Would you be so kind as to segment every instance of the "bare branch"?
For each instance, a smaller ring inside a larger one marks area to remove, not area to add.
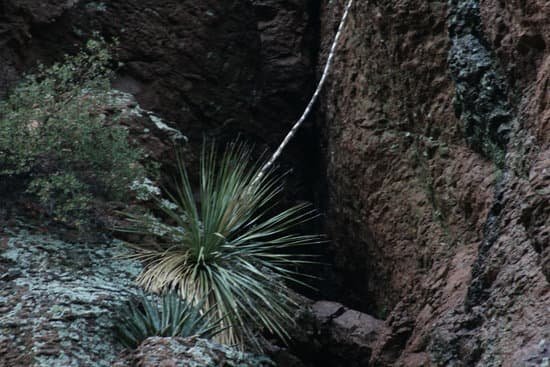
[[[353,0],[349,0],[346,6],[337,31],[332,44],[329,55],[320,80],[314,93],[304,111],[299,119],[288,133],[282,142],[266,164],[262,168],[252,183],[254,184],[265,175],[265,174],[279,157],[286,146],[310,113],[320,93],[329,73],[334,57],[337,45],[345,23],[349,13],[349,11],[353,3]]]

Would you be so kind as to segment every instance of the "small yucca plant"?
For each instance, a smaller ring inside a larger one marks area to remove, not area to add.
[[[155,302],[149,299],[144,295],[137,301],[130,302],[122,309],[115,329],[121,343],[130,348],[136,348],[142,341],[151,336],[180,337],[197,336],[207,338],[211,338],[221,331],[221,319],[214,319],[212,309],[205,312],[201,310],[201,304],[195,305],[182,299],[177,294],[171,293],[161,297],[160,301]]]
[[[313,218],[314,213],[307,204],[301,204],[280,212],[275,212],[276,198],[282,189],[282,175],[276,176],[270,171],[260,174],[263,160],[251,161],[251,150],[241,144],[232,144],[226,149],[220,161],[215,147],[202,149],[199,196],[196,201],[186,170],[180,160],[176,193],[169,196],[175,207],[159,201],[159,207],[173,222],[173,230],[158,231],[158,223],[153,223],[150,217],[132,217],[135,227],[134,231],[162,237],[162,232],[167,234],[156,249],[139,245],[136,257],[144,262],[145,266],[137,281],[146,289],[156,291],[177,290],[182,297],[199,302],[204,299],[206,309],[214,308],[218,318],[224,318],[224,331],[216,338],[223,343],[242,346],[246,341],[258,347],[256,335],[260,331],[268,331],[284,340],[288,339],[287,327],[292,323],[296,305],[283,281],[300,282],[297,268],[299,264],[310,262],[310,255],[300,254],[296,248],[319,243],[321,239],[318,235],[301,235],[293,232],[298,225]]]

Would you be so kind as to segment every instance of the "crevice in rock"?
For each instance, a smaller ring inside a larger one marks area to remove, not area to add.
[[[494,200],[483,229],[483,240],[478,250],[478,256],[472,268],[472,280],[470,284],[465,302],[465,307],[466,311],[470,312],[474,306],[478,305],[484,301],[488,295],[486,291],[495,279],[497,269],[488,269],[486,260],[489,250],[498,238],[501,226],[500,215],[504,200],[503,195],[506,178],[504,172],[501,177],[495,184],[495,189]]]

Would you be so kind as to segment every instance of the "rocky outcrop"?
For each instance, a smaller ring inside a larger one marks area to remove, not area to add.
[[[154,337],[144,341],[136,351],[127,351],[117,339],[114,328],[124,304],[142,292],[133,282],[142,268],[139,263],[121,258],[128,250],[120,243],[68,243],[43,235],[34,235],[22,230],[18,233],[0,232],[0,307],[0,366],[32,366],[36,367],[65,366],[115,366],[119,367],[136,366],[192,366],[201,367],[227,365],[237,365],[245,367],[273,366],[273,362],[266,357],[250,355],[203,339],[164,338]]]
[[[5,71],[0,78],[0,91],[39,61],[49,63],[59,58],[64,53],[71,53],[96,32],[107,38],[117,38],[119,43],[117,60],[125,64],[118,71],[115,87],[135,95],[144,108],[160,113],[165,118],[176,121],[178,125],[200,141],[205,130],[215,134],[222,126],[251,131],[252,109],[259,69],[259,38],[253,8],[248,1],[221,2],[217,1],[132,1],[65,1],[51,0],[38,2],[2,0],[2,26],[0,62]]]
[[[122,305],[140,292],[133,282],[141,269],[141,264],[119,258],[127,252],[121,243],[96,243],[84,244],[68,243],[43,235],[33,235],[25,231],[17,233],[0,232],[0,366],[99,366],[110,366],[119,359],[118,354],[122,352],[123,346],[117,342],[113,329],[117,314]]]
[[[49,63],[60,58],[63,53],[72,53],[96,31],[109,39],[118,39],[117,61],[124,63],[117,70],[116,88],[134,94],[143,108],[159,113],[165,118],[177,122],[180,129],[187,131],[192,141],[201,141],[204,135],[226,138],[242,133],[261,143],[275,144],[286,129],[300,113],[311,85],[316,47],[312,47],[315,21],[309,15],[312,5],[307,1],[290,2],[278,0],[196,1],[153,0],[111,1],[106,2],[86,0],[72,1],[49,0],[40,2],[4,0],[0,2],[0,69],[0,97],[25,72],[32,68],[37,61]]]
[[[315,38],[317,17],[315,1],[258,0],[218,1],[131,0],[101,1],[84,0],[72,1],[47,0],[38,2],[28,1],[0,0],[0,99],[24,72],[32,71],[37,62],[49,64],[63,55],[74,53],[95,31],[108,39],[118,39],[115,67],[118,75],[113,84],[115,88],[134,95],[141,106],[176,124],[188,136],[192,152],[198,152],[204,136],[214,138],[221,143],[239,136],[257,145],[259,151],[274,147],[301,112],[312,86],[317,43]],[[304,129],[281,159],[284,169],[296,168],[290,178],[295,196],[312,198],[307,182],[315,171],[316,142]],[[195,155],[189,154],[189,162]]]
[[[327,228],[334,241],[331,246],[343,291],[339,297],[350,305],[385,318],[389,332],[379,338],[370,362],[374,365],[530,366],[548,363],[550,289],[548,281],[548,264],[550,160],[548,85],[548,45],[550,33],[545,0],[504,3],[497,1],[432,1],[398,0],[386,2],[357,2],[329,86],[325,92],[320,111],[326,181]],[[327,50],[343,3],[324,2],[322,30],[323,50]]]
[[[166,162],[175,161],[174,145],[178,145],[185,154],[189,153],[188,139],[177,127],[175,123],[163,119],[158,115],[141,107],[133,95],[117,90],[109,90],[105,99],[105,104],[96,112],[104,117],[103,122],[107,127],[117,124],[127,129],[130,142],[133,146],[138,147],[143,153],[141,164],[147,165],[152,162]],[[25,189],[28,185],[28,176],[4,176],[0,182],[0,226],[17,226],[16,218],[22,216],[34,218],[40,217],[45,228],[51,218],[43,208],[37,204],[36,198],[28,194]],[[95,241],[104,237],[103,231],[107,228],[112,228],[117,219],[113,215],[113,210],[121,210],[120,203],[108,203],[103,200],[95,200],[94,209],[88,215],[87,231],[81,231],[63,229],[65,239],[70,241],[75,240]],[[131,187],[127,200],[146,200],[151,199],[150,190],[158,191],[163,182],[146,184],[142,182],[137,182]]]
[[[267,367],[274,366],[273,362],[266,357],[258,356],[246,353],[240,352],[229,347],[225,346],[203,339],[193,338],[172,338],[152,337],[147,339],[133,352],[124,359],[114,364],[114,367],[136,366],[137,367],[156,367],[160,366],[171,367],[208,367],[229,366],[252,367]]]
[[[376,344],[377,339],[388,332],[383,321],[361,312],[350,309],[339,303],[328,301],[318,301],[310,303],[309,307],[303,309],[297,321],[298,327],[294,333],[290,352],[299,357],[308,366],[355,367],[367,366]],[[274,358],[282,366],[291,366],[287,362]]]
[[[76,50],[96,31],[108,39],[118,38],[116,76],[113,85],[119,90],[112,93],[112,105],[104,107],[107,116],[122,114],[117,122],[129,127],[131,139],[144,147],[147,155],[157,161],[170,162],[173,156],[171,142],[189,139],[192,145],[200,145],[203,135],[216,137],[221,140],[232,138],[241,133],[261,144],[274,145],[299,113],[314,72],[312,62],[316,49],[310,47],[314,19],[308,18],[309,2],[290,2],[274,0],[242,1],[116,1],[102,2],[87,0],[68,1],[48,0],[39,2],[0,0],[0,97],[4,96],[24,73],[32,70],[37,62],[50,63]],[[31,355],[25,360],[18,361],[19,355],[9,354],[4,361],[9,365],[79,364],[108,365],[120,349],[107,335],[111,319],[104,318],[97,330],[90,328],[90,333],[97,332],[97,338],[106,337],[106,342],[93,351],[87,340],[67,341],[64,335],[54,337],[47,350],[53,356],[44,363],[41,351],[36,359]],[[5,341],[5,348],[40,345],[42,339],[27,338],[28,331],[21,331],[5,333],[16,340]],[[13,202],[5,202],[0,200],[0,222],[7,221],[13,225]],[[12,299],[0,315],[8,317],[19,304],[17,299]],[[66,360],[55,360],[55,354],[64,345],[71,354]],[[298,157],[306,155],[309,147],[298,144],[292,148]],[[50,299],[37,296],[33,304],[55,307]],[[39,326],[47,330],[57,320],[43,318]],[[61,330],[73,328],[65,323],[55,326]],[[86,321],[91,321],[100,314],[90,314]],[[110,302],[97,310],[111,309]],[[60,251],[64,251],[66,243],[60,242]],[[81,358],[74,356],[73,349],[79,351]],[[70,308],[70,303],[66,302],[59,307]],[[79,315],[68,317],[81,322]],[[117,302],[125,302],[121,295]],[[18,266],[10,262],[9,268]],[[103,274],[105,270],[93,268]],[[185,131],[185,138],[178,131]],[[293,158],[294,165],[300,161]]]
[[[182,133],[174,122],[164,120],[159,115],[147,110],[143,109],[132,94],[116,90],[111,90],[109,96],[109,104],[103,107],[104,112],[107,117],[106,124],[112,124],[117,123],[127,128],[133,144],[142,148],[145,153],[145,159],[152,159],[156,162],[164,162],[174,159],[174,144],[184,148],[188,140],[187,136]]]

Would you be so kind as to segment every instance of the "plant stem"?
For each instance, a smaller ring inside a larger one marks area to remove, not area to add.
[[[324,85],[330,70],[334,57],[337,45],[353,2],[353,0],[349,0],[346,6],[337,31],[332,44],[329,55],[320,80],[314,93],[301,116],[288,133],[282,142],[266,164],[262,168],[252,183],[253,185],[265,175],[265,174],[279,157],[286,146],[310,113]]]

